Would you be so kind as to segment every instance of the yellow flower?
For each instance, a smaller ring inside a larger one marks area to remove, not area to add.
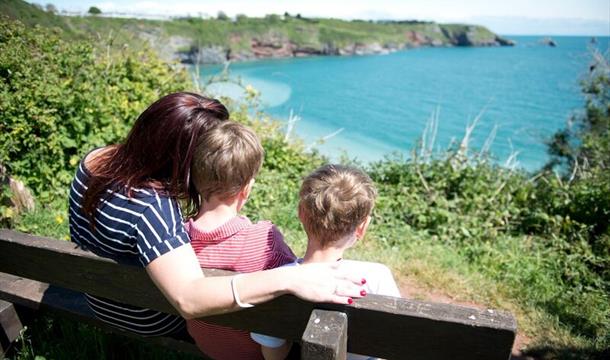
[[[59,215],[58,214],[55,218],[55,220],[58,224],[62,224],[64,221],[64,220],[63,216]]]
[[[252,85],[248,84],[247,86],[246,84],[245,90],[246,96],[250,98],[254,98],[254,97],[258,96],[258,92]]]

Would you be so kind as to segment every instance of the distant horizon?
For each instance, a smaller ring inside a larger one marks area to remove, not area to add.
[[[514,0],[509,3],[499,2],[492,4],[484,0],[472,0],[464,1],[459,4],[444,0],[415,1],[405,0],[390,0],[358,1],[336,0],[330,3],[325,0],[311,0],[306,3],[291,1],[278,2],[273,0],[250,1],[246,0],[208,0],[204,1],[182,0],[175,0],[170,3],[153,0],[123,0],[119,2],[114,0],[31,0],[27,2],[41,5],[52,4],[59,10],[84,13],[92,6],[100,8],[103,13],[116,13],[133,14],[140,18],[167,18],[184,16],[201,17],[214,17],[221,11],[233,18],[240,13],[250,17],[263,17],[267,14],[275,14],[282,15],[287,12],[293,15],[300,14],[304,17],[315,18],[334,18],[344,20],[430,21],[438,23],[460,23],[485,26],[496,34],[518,36],[610,36],[610,2],[603,0],[540,0],[536,2],[525,0]]]

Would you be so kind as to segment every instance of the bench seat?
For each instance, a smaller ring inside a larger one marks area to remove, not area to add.
[[[204,317],[207,322],[302,342],[302,357],[308,359],[342,359],[347,351],[390,359],[458,359],[505,360],[509,358],[516,333],[516,321],[510,313],[488,309],[484,310],[460,306],[373,295],[355,301],[353,305],[325,304],[312,303],[287,295],[238,312]],[[117,301],[174,314],[178,314],[152,282],[143,268],[100,257],[78,248],[72,243],[0,229],[0,272],[6,281],[0,282],[0,299],[24,305],[56,308],[70,316],[79,305],[82,315],[82,300],[78,301],[76,292],[85,292]],[[227,275],[226,271],[204,270],[206,276]],[[61,298],[69,289],[72,295]]]

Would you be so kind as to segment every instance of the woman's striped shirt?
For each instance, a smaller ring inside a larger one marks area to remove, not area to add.
[[[72,241],[84,248],[104,257],[131,261],[144,267],[158,257],[176,248],[189,243],[189,239],[182,222],[182,215],[176,200],[161,194],[151,188],[132,189],[131,198],[126,191],[118,192],[107,190],[107,196],[103,197],[95,212],[94,218],[95,226],[92,227],[89,219],[82,209],[83,198],[90,175],[84,164],[84,159],[79,166],[71,186],[69,198],[69,227]],[[177,332],[184,327],[184,320],[176,316],[115,302],[107,299],[86,295],[89,305],[99,319],[114,326],[145,336],[159,336]]]

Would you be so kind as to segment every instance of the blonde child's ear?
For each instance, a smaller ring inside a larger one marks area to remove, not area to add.
[[[356,227],[355,236],[358,239],[362,239],[364,236],[369,225],[371,220],[371,216],[369,214],[365,220]]]

